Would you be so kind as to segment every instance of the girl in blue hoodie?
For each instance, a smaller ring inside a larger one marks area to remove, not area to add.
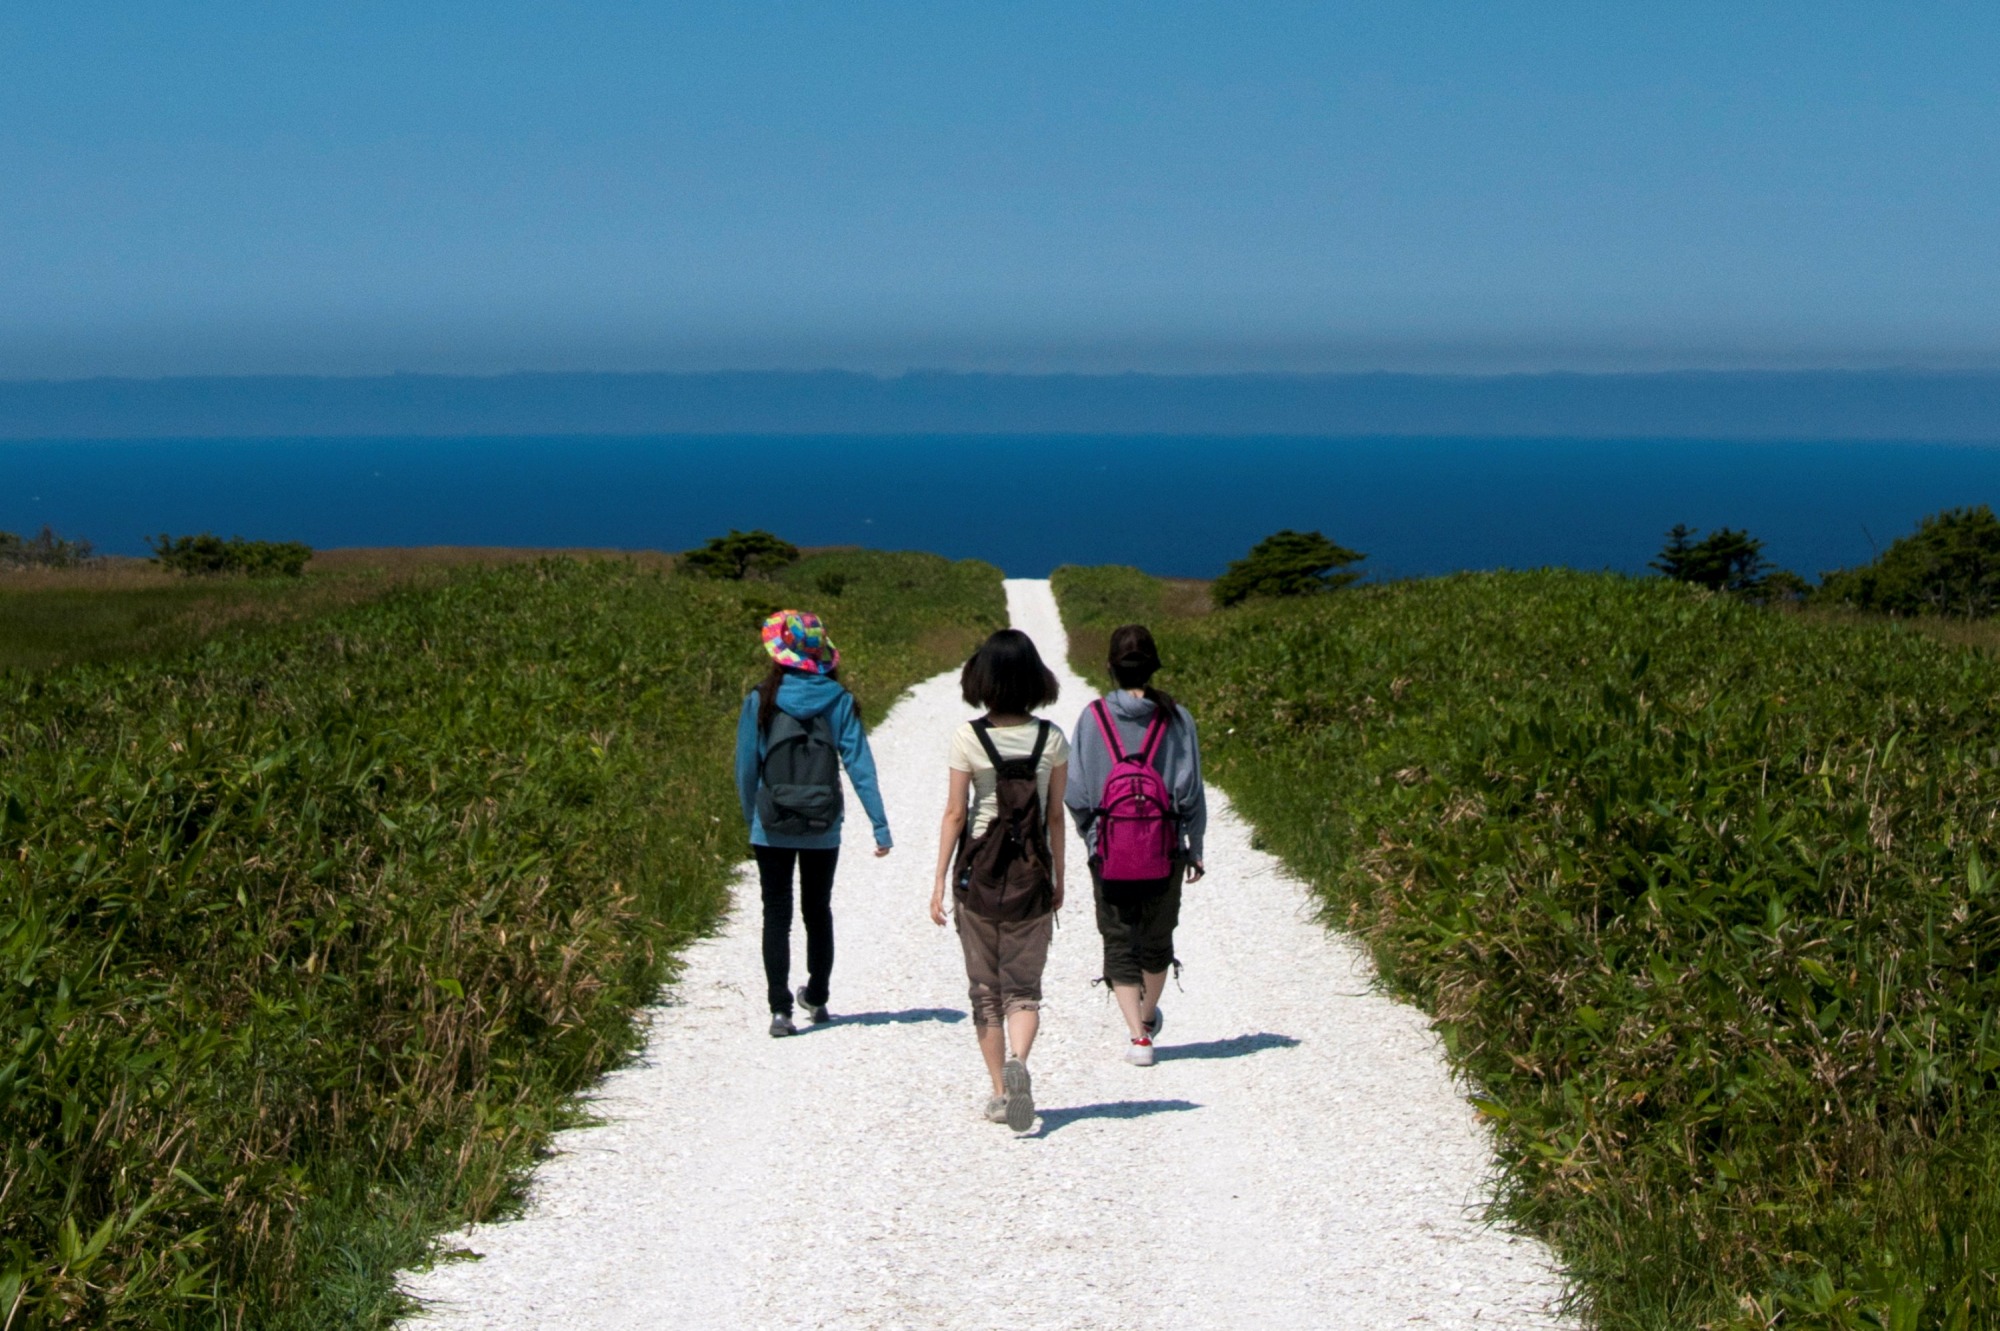
[[[794,1034],[794,998],[814,1024],[826,1021],[834,943],[830,900],[839,852],[842,821],[838,768],[843,766],[872,824],[877,857],[888,855],[892,844],[872,756],[853,696],[838,681],[839,655],[816,615],[796,610],[779,610],[764,621],[761,638],[773,664],[763,681],[746,697],[740,717],[736,755],[736,781],[760,880],[763,909],[762,949],[774,1038]],[[793,881],[795,867],[807,940],[807,983],[793,992],[789,985]],[[767,764],[775,744],[781,751],[783,790],[766,786]]]

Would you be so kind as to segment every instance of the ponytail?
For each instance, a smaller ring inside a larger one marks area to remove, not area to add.
[[[787,672],[783,667],[773,663],[765,676],[756,687],[755,692],[759,695],[758,726],[760,733],[768,731],[777,711],[777,693]]]

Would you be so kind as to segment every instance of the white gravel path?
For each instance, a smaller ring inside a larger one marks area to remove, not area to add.
[[[1375,993],[1360,949],[1316,922],[1307,899],[1212,788],[1207,880],[1187,890],[1179,942],[1186,992],[1169,987],[1160,1063],[1146,1070],[1123,1063],[1123,1027],[1102,989],[1087,875],[1062,919],[1047,973],[1043,1033],[1032,1058],[1040,1123],[1022,1138],[978,1117],[987,1088],[970,1027],[959,946],[925,916],[949,730],[967,716],[952,676],[921,684],[872,736],[898,850],[873,860],[865,817],[852,817],[835,894],[838,947],[830,1024],[785,1041],[765,1035],[756,888],[746,877],[725,928],[689,950],[682,978],[654,1013],[644,1059],[608,1077],[594,1099],[604,1124],[563,1134],[536,1176],[525,1217],[453,1237],[484,1256],[407,1275],[406,1287],[429,1307],[411,1326],[446,1328],[1140,1328],[1549,1327],[1561,1280],[1542,1245],[1480,1223],[1491,1149],[1419,1012]],[[1046,581],[1008,580],[1009,610],[1063,680],[1054,719],[1067,726],[1091,693],[1066,667],[1063,632]]]

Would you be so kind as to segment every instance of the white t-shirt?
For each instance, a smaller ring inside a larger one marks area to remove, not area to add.
[[[997,811],[997,774],[970,720],[959,727],[952,735],[948,763],[950,769],[971,774],[972,811],[971,834],[974,838],[983,833]],[[1049,722],[1049,734],[1035,775],[1045,821],[1049,819],[1048,786],[1050,771],[1069,762],[1070,746],[1059,727]],[[1003,759],[1025,758],[1034,750],[1039,724],[1032,720],[1024,724],[992,728],[986,733]],[[1059,834],[1059,830],[1051,826],[1051,836]]]

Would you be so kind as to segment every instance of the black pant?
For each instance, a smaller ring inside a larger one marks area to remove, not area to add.
[[[1143,973],[1163,973],[1176,964],[1174,937],[1181,902],[1185,863],[1176,859],[1167,878],[1158,880],[1106,883],[1092,866],[1097,921],[1104,947],[1103,980],[1112,985],[1140,986]]]
[[[792,1013],[794,1001],[789,984],[793,880],[794,864],[798,866],[800,905],[807,937],[807,1001],[816,1005],[827,1003],[834,952],[833,920],[830,901],[839,853],[838,849],[794,849],[752,846],[760,881],[763,906],[762,948],[770,1010],[774,1013]]]

